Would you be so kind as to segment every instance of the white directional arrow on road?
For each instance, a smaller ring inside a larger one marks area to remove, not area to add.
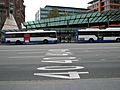
[[[89,74],[89,72],[78,72],[74,71],[72,72],[67,72],[53,73],[34,73],[34,75],[38,76],[51,77],[55,78],[68,79],[80,79],[80,75],[78,74]],[[69,76],[64,76],[64,75],[68,75]]]
[[[44,60],[48,60],[53,59],[51,60],[55,59],[57,60],[60,59],[65,59],[63,60],[68,59],[76,59],[76,57],[50,57],[46,58],[43,58]]]
[[[58,61],[54,60],[43,60],[40,62],[52,63],[71,63],[75,61],[80,61],[78,60],[56,60]]]

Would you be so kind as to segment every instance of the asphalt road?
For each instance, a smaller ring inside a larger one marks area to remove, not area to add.
[[[120,44],[118,43],[90,43],[74,44],[71,43],[67,44],[61,44],[39,45],[13,45],[3,46],[5,45],[0,46],[0,90],[120,90],[120,85],[119,87],[120,79]]]

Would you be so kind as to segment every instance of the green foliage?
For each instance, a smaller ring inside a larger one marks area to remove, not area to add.
[[[64,15],[62,16],[69,16],[69,13],[68,12],[64,12]]]
[[[48,18],[59,17],[60,16],[59,12],[57,8],[52,9],[54,10],[49,11]]]

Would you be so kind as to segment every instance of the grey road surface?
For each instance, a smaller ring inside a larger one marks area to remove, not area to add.
[[[0,46],[0,90],[120,90],[120,85],[119,87],[120,79],[120,44],[118,43],[90,43],[74,44],[71,43],[67,44],[61,44],[39,45],[11,45],[3,46],[5,45]]]

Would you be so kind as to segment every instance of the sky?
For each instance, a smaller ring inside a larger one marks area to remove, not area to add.
[[[59,6],[70,7],[85,8],[87,8],[88,4],[88,2],[93,1],[91,0],[24,0],[24,4],[26,7],[25,11],[26,10],[25,12],[27,13],[25,13],[26,17],[25,16],[25,21],[34,21],[35,19],[35,14],[39,9],[40,7],[43,8],[47,5]]]

